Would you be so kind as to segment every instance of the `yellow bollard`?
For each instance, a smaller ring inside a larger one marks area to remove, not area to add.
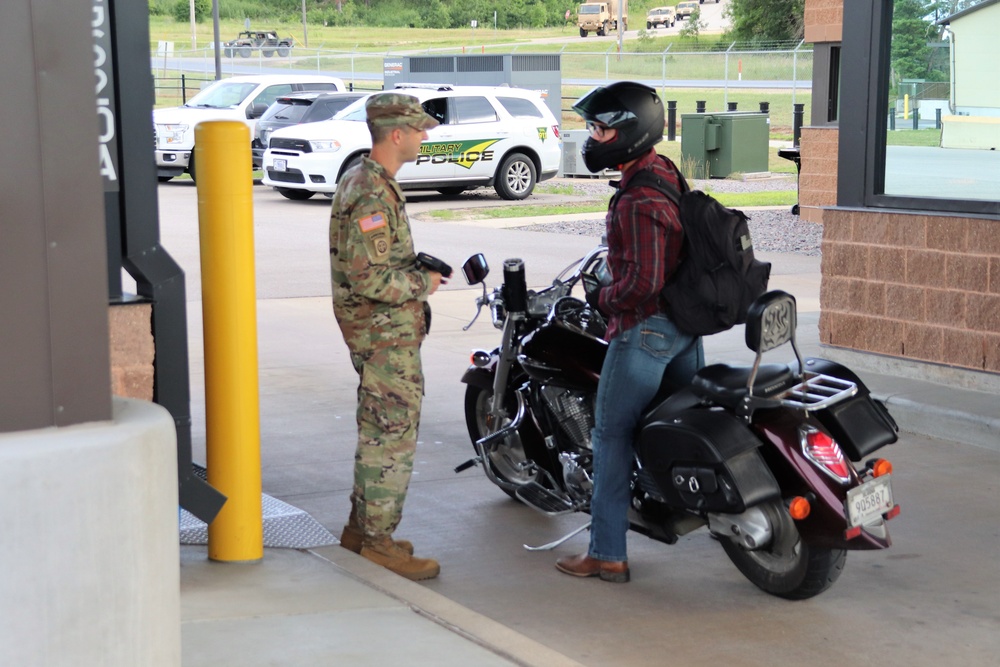
[[[909,119],[909,94],[904,94],[904,116],[903,114],[904,119]]]
[[[206,411],[206,446],[208,482],[227,497],[226,503],[208,529],[208,555],[211,560],[234,562],[257,562],[263,558],[259,400],[250,133],[246,125],[237,121],[203,122],[196,127],[194,159],[197,166],[197,187],[201,253]]]

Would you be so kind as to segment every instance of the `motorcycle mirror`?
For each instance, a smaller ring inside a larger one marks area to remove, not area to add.
[[[486,259],[482,253],[477,253],[467,259],[462,268],[466,280],[469,285],[473,285],[484,281],[490,271]]]

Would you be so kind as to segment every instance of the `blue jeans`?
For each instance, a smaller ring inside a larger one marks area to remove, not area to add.
[[[592,441],[594,453],[594,491],[591,503],[592,524],[589,551],[590,557],[606,561],[627,561],[626,535],[628,528],[627,512],[630,502],[630,478],[633,466],[633,446],[638,422],[645,409],[656,394],[665,374],[674,382],[687,384],[696,371],[705,364],[701,338],[680,332],[671,320],[660,313],[621,333],[611,341],[603,366],[597,393],[595,424]]]

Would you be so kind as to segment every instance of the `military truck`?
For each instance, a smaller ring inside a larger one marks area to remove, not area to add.
[[[665,28],[674,27],[676,20],[675,8],[671,6],[653,7],[647,11],[646,26],[647,29],[654,29],[659,26]]]
[[[689,19],[695,10],[699,8],[700,0],[685,0],[677,4],[675,11],[676,19]]]
[[[595,32],[599,36],[605,36],[611,29],[618,30],[627,30],[627,0],[622,0],[622,16],[618,17],[619,5],[619,0],[611,0],[607,2],[593,2],[581,4],[578,10],[578,25],[581,37],[586,37],[589,32]]]
[[[265,30],[261,31],[246,30],[239,33],[238,38],[224,43],[223,47],[225,56],[231,58],[235,55],[246,58],[250,57],[254,52],[259,50],[264,57],[272,57],[276,52],[278,56],[285,57],[289,55],[293,46],[293,37],[278,38],[276,31]]]

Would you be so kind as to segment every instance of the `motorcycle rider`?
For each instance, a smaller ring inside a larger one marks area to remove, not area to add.
[[[679,384],[686,384],[705,362],[701,338],[681,332],[665,313],[659,292],[678,264],[683,237],[678,208],[658,191],[644,186],[624,188],[638,171],[649,169],[680,190],[677,167],[658,156],[653,147],[662,140],[665,123],[663,105],[654,89],[639,83],[624,81],[591,90],[572,107],[586,122],[590,135],[581,152],[591,172],[614,167],[621,171],[621,183],[610,182],[621,191],[612,198],[606,218],[610,284],[588,291],[586,301],[606,315],[608,348],[597,391],[593,451],[594,490],[591,505],[592,526],[588,552],[558,559],[556,566],[561,572],[578,577],[599,576],[602,580],[621,583],[629,581],[626,544],[634,433],[641,415],[656,394],[664,376]]]

